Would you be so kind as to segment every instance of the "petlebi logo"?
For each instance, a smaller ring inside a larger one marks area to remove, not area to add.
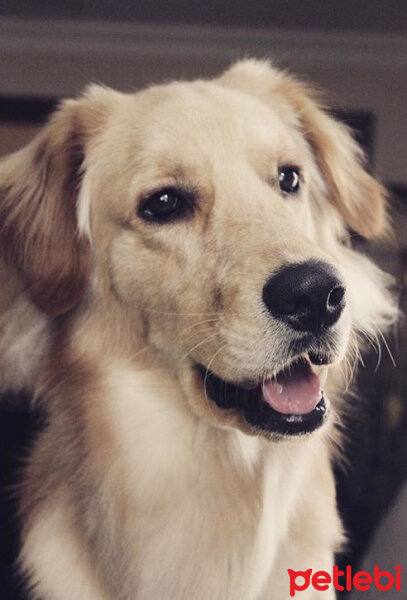
[[[290,593],[291,598],[296,596],[297,592],[301,592],[307,590],[310,586],[318,591],[325,591],[332,588],[338,591],[350,591],[354,589],[361,591],[367,591],[371,589],[376,589],[382,591],[394,590],[400,591],[402,586],[401,573],[403,566],[399,564],[394,566],[394,572],[383,570],[377,565],[374,566],[373,573],[366,571],[358,571],[353,573],[351,566],[346,566],[344,571],[335,566],[333,568],[332,574],[325,571],[315,571],[308,569],[304,571],[296,571],[288,569]]]

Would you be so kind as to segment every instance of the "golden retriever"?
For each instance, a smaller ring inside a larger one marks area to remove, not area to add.
[[[385,274],[349,245],[350,228],[371,239],[387,230],[384,190],[364,169],[362,153],[346,128],[326,113],[307,86],[268,63],[246,59],[211,81],[176,82],[128,95],[92,84],[79,99],[65,101],[30,145],[0,163],[0,236],[4,260],[18,275],[23,290],[3,318],[0,375],[2,387],[31,387],[47,412],[47,425],[38,437],[26,465],[21,492],[22,541],[21,568],[28,577],[33,597],[43,600],[285,600],[289,598],[288,569],[331,569],[343,536],[336,506],[331,462],[343,391],[360,351],[360,338],[384,329],[397,317]],[[303,599],[333,598],[333,591],[317,592],[310,588],[300,594]]]

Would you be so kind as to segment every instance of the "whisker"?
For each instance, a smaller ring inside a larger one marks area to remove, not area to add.
[[[385,347],[388,353],[390,359],[394,367],[396,367],[396,362],[392,353],[385,337],[381,330],[377,328],[377,331],[382,340]]]
[[[206,368],[204,379],[204,389],[205,397],[211,407],[213,405],[212,404],[209,399],[207,393],[207,379],[209,375],[210,368],[212,364],[216,357],[220,352],[226,345],[227,344],[222,344],[218,349],[213,355],[208,364]]]
[[[191,330],[199,326],[210,323],[214,323],[218,322],[219,318],[210,318],[212,319],[208,319],[196,322],[184,328],[179,332],[178,331],[178,336],[184,335],[186,332]]]
[[[211,312],[195,313],[173,312],[162,311],[158,311],[151,309],[146,309],[146,312],[153,314],[172,316],[179,316],[183,317],[183,316],[187,317],[194,316],[205,316],[214,315],[218,317],[223,316],[224,316],[224,312]]]
[[[371,334],[363,330],[360,330],[359,333],[362,338],[366,339],[374,351],[378,356],[378,358],[377,363],[375,368],[375,372],[377,371],[381,362],[382,354],[381,345],[376,334],[373,333]]]
[[[345,393],[346,393],[349,387],[349,361],[347,357],[345,355],[343,363],[343,367],[345,383]]]
[[[353,346],[357,362],[358,361],[364,367],[365,367],[365,363],[361,352],[358,345],[356,338],[354,341],[353,339]]]
[[[184,355],[182,356],[181,361],[182,361],[189,357],[192,352],[204,344],[209,342],[217,337],[216,333],[205,338],[199,342],[191,349]]]

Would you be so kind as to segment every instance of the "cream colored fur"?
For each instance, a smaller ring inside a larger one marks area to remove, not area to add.
[[[49,415],[47,428],[40,434],[27,465],[21,493],[21,512],[24,525],[21,564],[33,587],[33,598],[52,600],[289,600],[287,568],[329,570],[344,537],[336,507],[331,458],[342,402],[341,398],[359,354],[361,338],[375,336],[395,320],[397,313],[388,290],[388,278],[367,259],[350,248],[346,224],[372,238],[386,230],[384,189],[362,169],[360,151],[346,130],[320,109],[309,88],[266,63],[243,61],[212,82],[175,83],[128,95],[92,85],[79,100],[65,102],[33,144],[0,164],[0,237],[7,262],[19,273],[25,291],[0,324],[0,386],[33,388]],[[257,434],[236,410],[222,410],[209,400],[193,366],[198,362],[230,381],[258,381],[277,372],[289,359],[290,333],[263,309],[261,292],[269,276],[285,263],[319,259],[336,266],[346,284],[346,309],[335,327],[334,364],[319,370],[331,408],[330,422],[309,436],[289,440]],[[141,220],[138,207],[151,192],[171,186],[186,189],[195,196],[196,206],[192,218],[162,226]],[[297,198],[282,197],[278,187],[278,166],[297,165],[304,174],[303,190]],[[333,598],[333,591],[318,593],[310,588],[301,599]]]

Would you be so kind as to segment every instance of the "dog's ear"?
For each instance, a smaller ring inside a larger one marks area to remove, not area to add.
[[[244,90],[257,96],[269,104],[275,97],[278,103],[284,102],[293,108],[298,120],[298,124],[312,149],[327,185],[330,200],[336,207],[350,228],[367,238],[371,238],[386,234],[388,230],[388,221],[386,207],[386,193],[382,185],[378,182],[365,170],[363,152],[353,138],[347,127],[337,121],[322,108],[313,90],[287,73],[274,68],[266,61],[245,60],[239,63],[224,73],[220,80],[224,84]]]
[[[90,253],[89,240],[79,234],[77,225],[76,208],[87,143],[102,125],[105,112],[105,104],[102,97],[110,91],[92,86],[80,99],[63,101],[44,128],[28,146],[4,159],[0,164],[0,248],[7,262],[17,270],[29,296],[38,307],[49,315],[59,315],[67,312],[77,304],[82,296],[88,279]]]

